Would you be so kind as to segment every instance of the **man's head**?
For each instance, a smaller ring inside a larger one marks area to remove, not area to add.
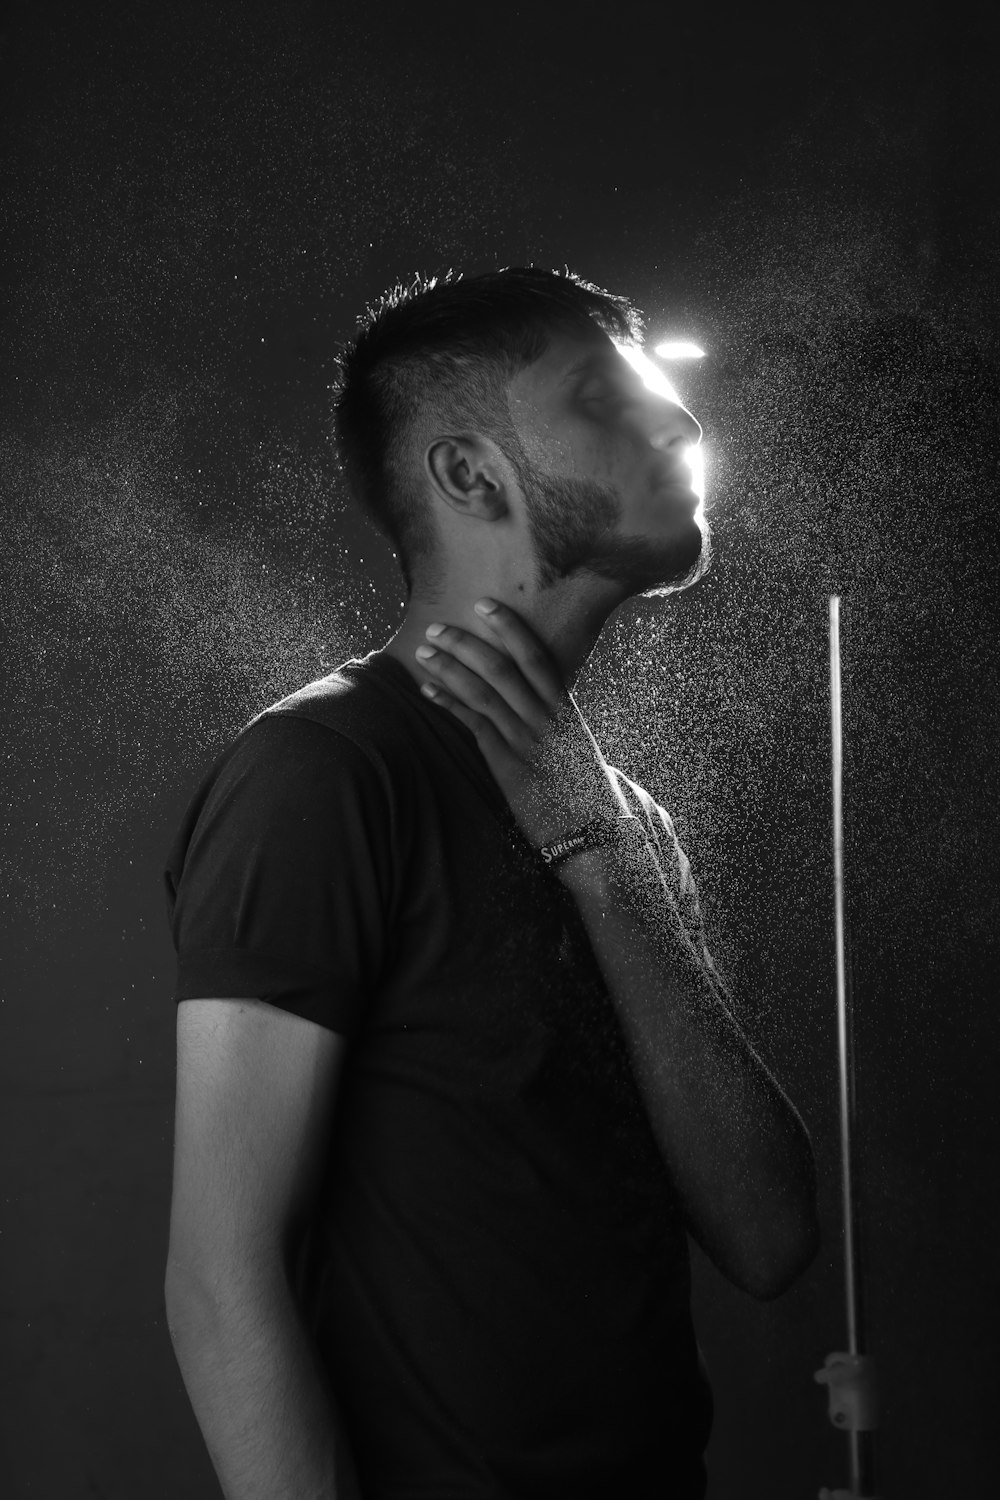
[[[700,438],[700,428],[683,408],[649,392],[615,346],[638,343],[642,319],[626,299],[601,290],[570,273],[514,268],[475,276],[434,279],[392,289],[367,311],[356,339],[341,353],[334,425],[342,464],[354,495],[398,552],[408,591],[430,595],[481,549],[511,546],[517,524],[527,529],[538,590],[583,571],[620,583],[623,596],[684,586],[707,560],[688,471],[681,467],[683,449]],[[485,529],[455,523],[456,518],[504,522]]]

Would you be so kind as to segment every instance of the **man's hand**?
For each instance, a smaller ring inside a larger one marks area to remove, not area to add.
[[[475,608],[506,649],[495,647],[473,633],[451,625],[427,627],[428,645],[417,648],[417,659],[434,680],[420,689],[434,702],[448,710],[471,731],[520,828],[531,843],[538,847],[603,813],[618,817],[627,810],[595,740],[582,720],[551,652],[514,610],[490,600],[482,600]]]
[[[753,1296],[770,1299],[788,1287],[817,1251],[815,1166],[805,1126],[739,1028],[684,930],[655,858],[651,855],[620,883],[567,860],[566,877],[624,1032],[634,1074],[658,1148],[679,1193],[689,1228],[722,1273]],[[434,699],[470,729],[524,833],[537,847],[602,813],[626,812],[599,748],[580,716],[550,652],[514,610],[499,605],[489,619],[498,646],[452,625],[431,636],[437,654],[418,658],[433,680]]]

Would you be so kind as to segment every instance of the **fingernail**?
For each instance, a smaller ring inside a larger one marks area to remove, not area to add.
[[[434,623],[426,627],[425,634],[430,637],[436,637],[443,633],[446,628],[444,624]]]
[[[492,600],[483,600],[477,602],[474,607],[476,612],[481,615],[488,615],[496,612],[497,606]]]

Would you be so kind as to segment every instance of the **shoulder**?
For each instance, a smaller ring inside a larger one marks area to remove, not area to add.
[[[312,684],[269,707],[245,725],[213,760],[186,806],[167,856],[168,888],[178,890],[183,876],[191,892],[217,902],[224,887],[237,892],[230,904],[247,914],[264,899],[261,892],[296,891],[311,881],[315,891],[326,890],[344,869],[369,870],[380,889],[389,888],[397,817],[395,783],[378,754],[378,744],[365,734],[364,715],[343,710],[337,683]]]
[[[295,737],[304,742],[310,739],[318,745],[324,743],[322,736],[285,726],[296,723],[316,725],[351,745],[372,762],[384,760],[387,749],[400,739],[399,715],[372,682],[365,663],[351,660],[324,677],[313,680],[267,707],[246,725],[241,733],[245,734],[265,725],[264,733],[278,739]]]
[[[312,766],[322,771],[335,766],[367,779],[376,778],[388,788],[406,762],[410,736],[405,705],[384,690],[368,660],[351,659],[329,674],[309,682],[260,711],[242,729],[219,760],[231,755],[243,762],[267,764],[276,759],[280,770],[287,770],[290,760],[304,770]]]
[[[210,762],[188,805],[182,838],[198,824],[203,828],[244,823],[260,832],[269,824],[286,825],[297,818],[311,822],[340,811],[342,815],[377,809],[387,813],[394,796],[394,780],[383,752],[388,742],[377,697],[344,677],[340,669],[275,702],[246,723]]]
[[[376,790],[385,783],[378,760],[357,738],[295,711],[263,714],[246,726],[214,760],[201,790],[260,798],[263,803],[286,802],[306,802],[346,781],[360,789]]]

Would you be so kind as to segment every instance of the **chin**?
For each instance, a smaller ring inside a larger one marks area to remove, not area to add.
[[[664,598],[690,588],[702,578],[711,566],[712,554],[711,533],[707,522],[700,516],[692,522],[691,531],[673,543],[665,555],[662,547],[647,546],[644,554],[637,551],[634,561],[636,565],[630,576],[627,572],[625,581],[632,583],[631,596],[654,599]]]

